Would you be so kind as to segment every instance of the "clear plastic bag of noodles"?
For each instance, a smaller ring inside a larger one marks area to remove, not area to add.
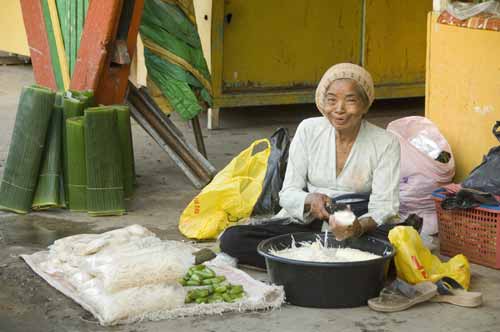
[[[175,284],[177,279],[182,277],[194,263],[195,259],[192,254],[195,250],[192,246],[178,241],[151,241],[151,245],[147,246],[148,237],[141,242],[142,246],[136,246],[132,243],[121,246],[117,246],[114,250],[110,250],[85,258],[82,269],[91,275],[102,281],[103,288],[108,292],[116,292],[125,289],[144,285],[164,283],[165,284]],[[153,240],[158,238],[150,238]]]

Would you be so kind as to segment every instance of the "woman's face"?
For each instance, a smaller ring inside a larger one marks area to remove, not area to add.
[[[327,89],[326,98],[324,105],[324,115],[337,130],[347,130],[356,128],[360,123],[364,114],[366,114],[369,108],[363,100],[357,89],[357,84],[354,80],[348,79],[334,80]]]

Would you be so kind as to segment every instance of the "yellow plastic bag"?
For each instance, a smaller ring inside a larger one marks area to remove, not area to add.
[[[449,277],[455,280],[466,289],[469,289],[470,279],[470,266],[466,257],[461,254],[454,257],[447,262],[443,263],[439,258],[431,254],[430,250],[424,246],[418,233],[414,228],[407,226],[399,226],[394,228],[390,231],[388,236],[391,243],[396,249],[395,261],[398,277],[409,283],[414,284],[425,281],[430,281],[435,282],[445,277]]]
[[[225,229],[240,219],[249,217],[261,193],[263,181],[266,173],[268,159],[271,149],[269,139],[261,139],[253,143],[236,157],[221,171],[215,177],[190,203],[183,212],[180,218],[179,229],[184,236],[194,239],[215,239]],[[267,148],[254,154],[254,148],[261,143],[267,144]]]

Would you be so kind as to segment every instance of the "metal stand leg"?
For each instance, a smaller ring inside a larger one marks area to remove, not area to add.
[[[198,151],[207,159],[207,155],[200,124],[199,120],[199,116],[198,115],[191,120],[192,128],[194,133]]]
[[[221,128],[219,126],[219,116],[220,108],[209,108],[208,111],[208,117],[207,128],[210,130],[217,129]]]

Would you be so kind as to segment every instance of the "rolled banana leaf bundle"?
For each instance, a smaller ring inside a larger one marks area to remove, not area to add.
[[[68,161],[67,132],[66,123],[67,119],[79,116],[83,116],[84,112],[85,102],[79,99],[74,97],[71,93],[66,92],[63,101],[63,110],[62,125],[63,159],[63,177],[65,197],[65,202],[67,206],[69,204],[67,194],[69,190],[68,185]]]
[[[135,168],[133,146],[131,127],[129,106],[123,105],[113,105],[113,107],[117,113],[117,123],[122,157],[123,165],[123,178],[125,198],[129,198],[133,195],[135,183]]]
[[[124,197],[123,170],[122,154],[120,144],[117,121],[117,111],[112,107],[96,107],[85,110],[85,138],[86,160],[87,184],[87,205],[88,213],[92,216],[123,215],[126,211]]]
[[[96,106],[95,105],[95,101],[94,94],[92,90],[76,91],[78,90],[68,90],[66,93],[67,95],[77,99],[84,103],[84,109],[88,108]]]
[[[87,181],[86,166],[84,116],[69,118],[66,122],[66,138],[68,170],[67,176],[68,186],[68,206],[71,211],[80,212],[87,211]]]
[[[61,201],[60,196],[65,194],[61,190],[60,184],[62,177],[62,123],[63,101],[62,93],[57,93],[56,95],[50,123],[48,130],[45,149],[41,168],[32,207],[35,210],[42,210],[61,206]]]
[[[37,184],[48,131],[54,106],[55,93],[49,89],[34,85],[23,88],[21,94],[13,132],[3,176],[0,186],[0,209],[2,209],[24,214],[30,212]]]

